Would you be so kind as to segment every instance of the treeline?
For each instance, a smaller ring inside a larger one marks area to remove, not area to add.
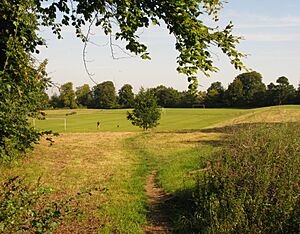
[[[169,107],[167,108],[178,107],[242,107],[246,108],[288,104],[300,104],[300,84],[297,90],[289,82],[288,78],[283,76],[278,78],[275,83],[271,83],[266,86],[262,81],[262,75],[255,71],[238,75],[229,85],[227,89],[224,88],[221,82],[215,82],[205,91],[200,91],[196,96],[187,91],[181,91],[161,85],[151,89],[157,98],[158,105],[162,107]],[[106,81],[91,88],[86,84],[77,88],[74,92],[72,82],[61,85],[59,95],[53,95],[48,101],[48,108],[78,108],[82,107],[91,108],[111,109],[116,108],[130,108],[133,106],[135,95],[133,92],[133,87],[129,84],[125,84],[117,93],[114,84],[110,81]]]

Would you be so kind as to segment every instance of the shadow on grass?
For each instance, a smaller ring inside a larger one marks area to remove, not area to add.
[[[164,207],[169,215],[170,217],[172,228],[172,233],[197,233],[197,229],[193,226],[192,218],[194,213],[194,209],[195,205],[193,199],[193,195],[192,195],[194,190],[190,189],[186,189],[188,190],[184,190],[178,191],[172,194],[169,199],[164,202]]]
[[[240,129],[250,127],[268,124],[269,123],[240,123],[242,124],[225,125],[227,126],[209,128],[197,129],[186,129],[171,131],[156,131],[156,133],[164,134],[173,133],[179,134],[196,133],[228,133],[236,131]]]
[[[223,146],[227,143],[226,139],[223,139],[219,140],[194,140],[182,141],[182,143],[191,144],[208,145],[210,145],[214,147],[219,147]]]
[[[164,134],[164,133],[168,134],[169,133],[183,134],[190,133],[225,133],[230,134],[242,129],[249,128],[265,126],[276,126],[284,124],[288,124],[299,123],[296,121],[292,122],[266,122],[246,123],[242,123],[230,125],[228,125],[220,127],[216,127],[199,129],[185,129],[173,131],[157,131],[156,133]]]
[[[167,210],[171,217],[173,229],[173,233],[199,233],[199,230],[202,230],[197,221],[195,215],[195,210],[197,205],[193,198],[193,194],[196,190],[195,186],[194,188],[183,190],[174,192],[170,198],[165,201],[165,206]],[[256,123],[238,124],[230,126],[198,130],[196,132],[213,133],[225,133],[224,137],[220,140],[210,140],[188,141],[185,142],[190,143],[209,144],[215,146],[226,146],[229,142],[228,138],[228,134],[233,134],[238,131],[243,131],[243,129],[256,128],[263,128],[265,127],[270,128],[293,124],[297,124],[294,122],[288,122],[284,123]]]

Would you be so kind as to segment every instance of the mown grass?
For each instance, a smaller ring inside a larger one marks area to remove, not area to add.
[[[54,119],[57,118],[66,118],[67,124],[67,128],[66,132],[97,132],[101,131],[120,132],[134,132],[141,131],[138,127],[134,127],[126,118],[126,112],[128,111],[123,109],[119,110],[104,110],[82,109],[70,110],[66,110],[53,110],[45,111],[47,120],[35,120],[35,124],[36,128],[46,130],[52,130],[60,132],[65,132],[64,127],[64,119]],[[231,109],[164,109],[162,112],[162,116],[160,121],[160,125],[154,131],[185,130],[198,129],[243,115],[249,111],[247,110]],[[98,120],[101,124],[101,126],[98,130],[97,125]],[[65,115],[72,112],[76,112],[76,114],[70,115]]]
[[[206,127],[220,124],[221,125],[227,124],[228,125],[247,122],[266,122],[295,121],[300,118],[299,105],[290,105],[288,106],[279,106],[251,109],[175,109],[163,109],[160,124],[154,131],[187,131],[201,129]],[[126,119],[126,114],[127,110],[123,109],[115,110],[79,109],[72,110],[66,109],[61,110],[49,110],[45,111],[47,120],[35,120],[35,124],[36,128],[46,130],[53,130],[59,132],[83,132],[83,133],[104,131],[117,132],[141,132],[141,130],[137,127],[132,126],[130,122]],[[67,123],[67,131],[64,130],[64,119],[54,119],[57,118],[65,118]],[[97,125],[98,120],[101,124],[101,126],[98,130]],[[77,114],[67,115],[73,112]]]

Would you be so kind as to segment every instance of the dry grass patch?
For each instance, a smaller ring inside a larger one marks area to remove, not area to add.
[[[102,132],[100,133],[90,133],[62,134],[54,140],[56,141],[51,147],[47,141],[42,141],[28,157],[9,167],[1,167],[0,173],[2,178],[12,176],[18,175],[26,177],[29,181],[34,182],[41,178],[42,185],[55,189],[55,195],[54,199],[70,195],[76,197],[83,212],[82,220],[78,220],[66,221],[64,225],[58,229],[58,233],[88,233],[97,233],[103,221],[99,219],[99,207],[111,202],[110,201],[110,188],[119,189],[112,192],[118,193],[121,197],[126,191],[120,186],[113,184],[121,178],[125,180],[132,176],[131,171],[134,166],[132,157],[126,153],[126,147],[123,140],[135,134],[133,133],[116,133]],[[81,193],[78,197],[77,193]]]
[[[199,131],[189,132],[171,132],[155,133],[148,135],[150,136],[145,136],[144,140],[147,140],[148,146],[151,150],[163,152],[165,149],[166,151],[173,150],[177,151],[180,150],[184,150],[198,147],[202,145],[206,145],[208,143],[216,142],[222,139],[223,134],[214,132],[210,133],[207,133]]]
[[[296,122],[300,121],[300,111],[299,106],[277,106],[273,107],[268,107],[255,109],[251,110],[251,112],[233,119],[214,126],[234,125],[244,123],[273,123],[292,122]]]
[[[23,175],[33,181],[42,176],[42,182],[46,185],[53,187],[59,191],[77,191],[82,188],[86,188],[92,184],[101,182],[110,178],[115,172],[116,168],[120,165],[125,166],[130,163],[130,160],[124,152],[124,146],[121,140],[132,135],[132,133],[112,133],[105,132],[101,133],[90,133],[62,134],[54,140],[56,141],[51,147],[47,141],[42,141],[41,144],[37,145],[34,151],[27,156],[30,156],[11,168],[3,169],[2,173],[7,176],[14,175]]]

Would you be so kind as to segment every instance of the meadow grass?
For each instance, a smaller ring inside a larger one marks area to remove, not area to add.
[[[105,233],[142,233],[142,224],[146,222],[145,207],[146,202],[146,197],[144,193],[145,173],[145,167],[141,164],[137,167],[138,159],[128,154],[124,140],[135,133],[84,133],[63,134],[56,138],[53,146],[49,147],[48,143],[44,141],[36,147],[33,153],[29,154],[27,158],[17,162],[13,165],[0,167],[0,180],[11,176],[18,175],[26,177],[28,181],[35,182],[41,177],[42,186],[54,188],[56,197],[73,196],[79,201],[80,207],[83,213],[79,220],[66,220],[61,227],[58,228],[58,233],[73,232],[87,232],[96,233],[99,231]],[[78,193],[83,195],[78,196]]]
[[[180,226],[180,232],[196,233],[299,233],[300,229],[300,159],[300,127],[299,123],[249,124],[231,131],[228,144],[219,152],[214,155],[215,159],[210,165],[209,169],[198,177],[198,183],[193,192],[193,204],[190,209],[190,226]]]
[[[227,144],[227,136],[221,129],[226,125],[261,122],[294,122],[300,120],[300,106],[283,106],[250,110],[228,109],[167,109],[162,116],[161,123],[157,129],[145,133],[134,127],[125,118],[126,110],[57,110],[47,111],[47,117],[56,118],[67,118],[68,128],[66,133],[60,128],[43,121],[36,121],[37,127],[48,128],[61,132],[60,136],[56,138],[53,146],[49,147],[48,143],[43,141],[25,158],[9,166],[0,164],[0,180],[15,175],[26,176],[27,180],[34,182],[40,177],[44,185],[55,189],[55,196],[76,195],[83,213],[81,218],[77,220],[65,220],[58,230],[58,233],[88,231],[92,233],[143,233],[143,226],[147,224],[147,199],[144,186],[146,182],[146,177],[154,170],[158,171],[156,184],[174,197],[170,203],[173,222],[175,227],[189,221],[189,204],[185,204],[192,201],[191,192],[197,183],[196,177],[206,169],[209,161],[213,161],[215,154]],[[98,120],[102,123],[101,128],[97,131],[96,124]],[[77,112],[73,115],[65,115],[73,111]],[[78,191],[82,196],[77,196]]]

